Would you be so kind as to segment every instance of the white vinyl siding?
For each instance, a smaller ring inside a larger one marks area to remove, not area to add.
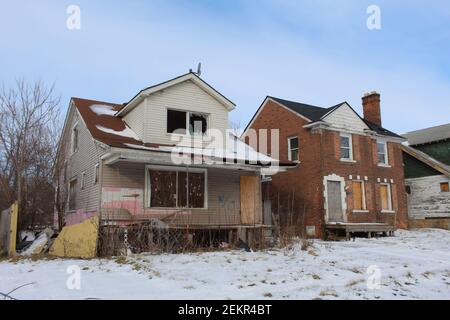
[[[139,132],[143,132],[143,140],[147,143],[172,144],[176,142],[171,139],[172,135],[167,133],[167,109],[173,109],[182,111],[193,112],[208,114],[208,122],[209,129],[216,130],[225,133],[228,128],[228,111],[225,106],[201,88],[191,81],[186,81],[149,96],[130,113],[137,113],[132,116],[126,115],[125,119],[130,127],[139,134]],[[137,116],[143,111],[138,111],[138,109],[144,110],[143,116]],[[223,147],[223,145],[218,145],[218,147]]]
[[[364,132],[365,129],[368,129],[367,125],[362,120],[347,104],[343,104],[328,115],[322,120],[330,124],[334,127],[338,129],[345,129],[354,132]]]
[[[97,211],[99,207],[100,188],[99,183],[96,184],[92,183],[96,171],[95,166],[99,164],[100,157],[109,150],[98,147],[98,143],[94,141],[92,137],[74,106],[71,105],[67,122],[67,129],[64,135],[61,145],[61,152],[66,159],[61,179],[68,188],[68,182],[76,178],[80,184],[82,179],[82,173],[85,172],[85,185],[82,191],[79,184],[76,196],[75,202],[77,210],[93,211]],[[72,155],[72,129],[76,123],[78,130],[78,151]]]

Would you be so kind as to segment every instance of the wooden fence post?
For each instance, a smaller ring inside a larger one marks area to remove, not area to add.
[[[18,211],[18,205],[17,201],[11,206],[10,211],[10,234],[9,239],[8,256],[15,256],[16,254],[16,247],[17,231]]]

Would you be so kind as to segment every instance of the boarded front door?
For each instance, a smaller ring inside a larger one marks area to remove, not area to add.
[[[341,186],[341,182],[335,181],[327,181],[327,192],[328,214],[328,222],[344,222],[343,211],[342,201]]]
[[[260,186],[259,176],[240,176],[240,193],[241,215],[241,224],[256,224],[261,223],[262,217],[261,209]]]

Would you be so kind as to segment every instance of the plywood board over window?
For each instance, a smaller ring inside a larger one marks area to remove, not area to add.
[[[241,176],[240,180],[241,214],[241,220],[242,224],[254,224],[261,223],[262,218],[261,215],[261,208],[260,185],[259,176]]]
[[[363,182],[359,181],[354,181],[352,182],[353,186],[353,210],[357,211],[361,211],[366,209],[365,206],[365,202],[364,191]]]
[[[388,184],[382,184],[380,187],[381,205],[382,203],[382,211],[392,211],[392,205],[391,190],[391,186]]]

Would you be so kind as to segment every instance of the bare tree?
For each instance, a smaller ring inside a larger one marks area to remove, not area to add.
[[[40,81],[31,84],[22,79],[15,81],[14,87],[7,88],[3,84],[0,90],[0,180],[2,192],[0,196],[0,203],[1,207],[8,206],[14,201],[18,200],[20,213],[19,224],[20,228],[32,227],[37,223],[42,223],[42,219],[50,219],[53,212],[53,200],[52,172],[55,154],[55,149],[58,139],[60,128],[60,117],[59,104],[60,98],[54,96],[54,86],[47,87]]]

